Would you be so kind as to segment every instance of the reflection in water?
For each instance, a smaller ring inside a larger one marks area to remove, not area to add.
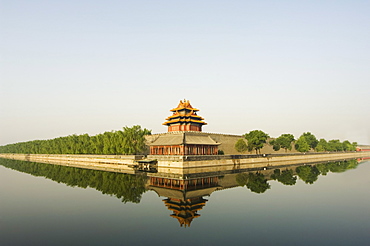
[[[173,212],[172,217],[178,219],[180,226],[190,226],[193,219],[200,216],[197,212],[203,208],[208,200],[204,199],[203,196],[209,196],[214,191],[218,189],[219,180],[219,176],[209,177],[203,177],[191,179],[175,179],[151,176],[150,179],[149,189],[155,191],[160,196],[169,198],[163,200],[167,208]]]
[[[57,182],[65,184],[72,187],[93,188],[105,194],[111,195],[121,199],[124,203],[128,202],[139,203],[142,195],[146,190],[145,186],[147,177],[143,175],[133,175],[91,170],[55,165],[6,159],[0,159],[0,164],[8,168],[33,175],[34,176],[42,176]]]
[[[177,218],[181,226],[185,225],[185,227],[190,226],[191,221],[192,223],[193,218],[196,218],[200,216],[197,212],[197,211],[202,209],[205,204],[207,200],[201,197],[197,197],[193,198],[184,200],[174,198],[170,198],[166,199],[163,200],[168,209],[173,211],[172,217]]]
[[[299,166],[301,167],[297,167],[296,171],[299,178],[308,184],[312,184],[317,180],[320,173],[317,167],[315,166]]]
[[[295,185],[296,183],[297,177],[293,175],[293,170],[285,170],[281,171],[280,169],[275,169],[273,174],[271,176],[272,179],[276,180],[281,183],[285,185]]]
[[[108,194],[121,199],[124,203],[128,202],[139,203],[143,194],[148,190],[152,190],[162,197],[168,197],[163,200],[166,207],[172,211],[171,217],[177,218],[181,226],[189,227],[193,219],[199,217],[198,211],[204,207],[207,201],[204,197],[209,196],[212,192],[240,186],[244,186],[252,192],[262,194],[272,187],[268,182],[270,180],[275,180],[285,185],[295,185],[298,177],[307,184],[312,184],[318,179],[319,175],[327,175],[329,172],[338,173],[358,167],[358,160],[350,160],[309,165],[300,165],[288,166],[278,169],[271,169],[254,171],[240,170],[233,170],[232,173],[200,173],[173,177],[168,173],[142,173],[134,175],[91,170],[62,166],[5,159],[0,159],[0,165],[22,172],[37,176],[42,176],[57,182],[65,183],[68,186],[85,188],[90,187],[96,189],[104,194]]]
[[[237,175],[236,179],[239,185],[241,186],[245,186],[253,192],[258,193],[263,193],[268,189],[270,189],[270,185],[267,183],[267,179],[265,177],[262,173],[256,172],[258,173],[241,173]]]

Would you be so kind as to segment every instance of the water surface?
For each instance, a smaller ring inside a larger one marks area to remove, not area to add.
[[[179,180],[163,177],[158,173],[144,173],[136,175],[120,174],[44,164],[0,159],[0,245],[161,245],[166,244],[187,245],[191,244],[222,245],[226,244],[273,245],[369,245],[370,239],[370,162],[346,161],[314,165],[249,172],[239,172],[215,175],[203,174],[191,179],[186,188],[182,187]]]

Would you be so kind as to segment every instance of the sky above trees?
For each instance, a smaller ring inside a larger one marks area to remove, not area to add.
[[[202,131],[238,134],[243,134],[256,129],[265,131],[272,137],[277,137],[284,133],[291,133],[297,138],[304,132],[311,132],[318,138],[347,140],[361,144],[370,144],[370,68],[370,1],[119,1],[33,1],[3,0],[0,4],[1,37],[0,42],[0,145],[38,139],[49,139],[67,135],[88,133],[92,135],[136,125],[151,129],[153,133],[166,132],[167,128],[161,124],[180,100],[188,98],[208,124]]]

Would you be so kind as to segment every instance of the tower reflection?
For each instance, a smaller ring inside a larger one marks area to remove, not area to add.
[[[208,200],[203,198],[204,196],[208,196],[220,187],[218,184],[219,178],[218,176],[210,177],[205,177],[189,179],[182,179],[159,177],[151,177],[150,178],[150,184],[148,188],[152,190],[162,197],[167,197],[167,199],[162,199],[166,207],[173,212],[170,216],[177,219],[179,222],[181,227],[189,227],[194,218],[199,217],[198,211],[203,208]]]

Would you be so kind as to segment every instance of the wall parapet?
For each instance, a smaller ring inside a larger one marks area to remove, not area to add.
[[[172,132],[155,133],[147,136],[157,136],[171,134],[177,134],[183,132],[192,133],[208,135],[217,135],[226,136],[239,137],[243,137],[242,135],[234,134],[229,134],[217,133],[207,132],[201,131],[203,132],[195,131],[170,131]]]
[[[270,154],[263,154],[255,155],[257,154],[235,155],[183,155],[185,156],[177,155],[148,155],[147,157],[151,159],[164,160],[172,160],[195,161],[199,161],[220,160],[231,160],[240,159],[263,158],[267,158],[267,159],[275,157],[296,157],[300,156],[303,157],[307,156],[328,155],[342,154],[351,153],[358,153],[360,152],[353,151],[349,151],[347,152],[312,152],[302,153]]]

